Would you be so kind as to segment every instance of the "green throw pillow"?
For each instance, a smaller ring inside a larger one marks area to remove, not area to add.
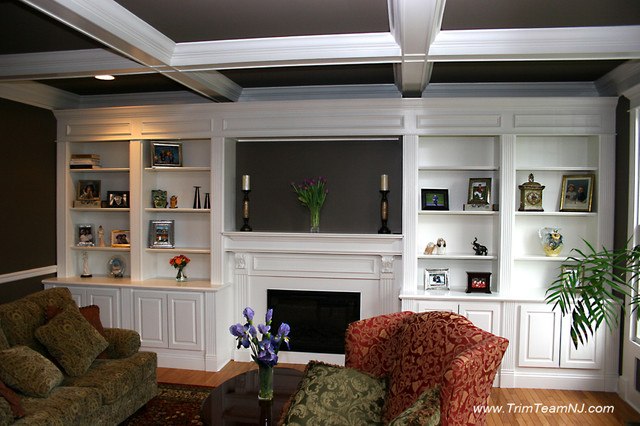
[[[46,347],[49,352],[60,364],[69,376],[79,376],[85,373],[99,354],[108,346],[108,342],[82,315],[77,308],[67,308],[61,313],[57,315],[48,323],[38,328],[35,333],[38,340]]]
[[[401,413],[389,423],[389,426],[436,426],[440,424],[440,396],[439,387],[427,389],[411,406]]]
[[[326,425],[380,425],[382,421],[382,411],[386,386],[384,379],[379,379],[354,369],[334,366],[316,362],[311,362],[307,367],[305,375],[298,390],[292,398],[290,407],[283,419],[285,425],[321,424]]]
[[[0,380],[10,387],[30,396],[41,397],[46,397],[52,389],[60,384],[63,380],[63,376],[59,369],[49,360],[39,353],[26,346],[14,346],[14,347],[0,351]]]

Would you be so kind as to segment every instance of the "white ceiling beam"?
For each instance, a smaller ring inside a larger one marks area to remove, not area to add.
[[[328,65],[358,63],[387,63],[400,61],[400,48],[392,35],[388,33],[363,33],[357,34],[298,36],[183,43],[177,43],[170,65],[179,70],[200,70],[242,68],[250,67],[254,68],[297,65]]]
[[[430,79],[432,64],[426,60],[431,43],[440,30],[446,0],[389,0],[390,24],[392,32],[402,51],[401,62],[395,66],[396,85],[405,96],[420,96]]]
[[[175,47],[175,42],[117,3],[112,0],[21,0],[24,2],[68,26],[90,37],[139,63],[154,68],[165,69],[171,62]],[[207,97],[218,98],[237,99],[237,93],[241,88],[221,74],[215,76],[209,76],[208,80],[216,84],[206,88],[202,87],[203,80],[185,77],[180,80],[190,89]],[[214,96],[210,96],[217,88],[226,87],[231,88],[230,92],[216,92]],[[188,84],[193,81],[194,87]]]
[[[0,83],[0,98],[7,99],[37,107],[51,110],[60,109],[68,109],[79,108],[81,101],[81,97],[77,95],[36,82],[21,81],[23,82],[6,82]]]
[[[629,90],[640,86],[640,60],[633,60],[624,63],[614,69],[596,81],[595,84],[598,90],[601,95],[611,96],[612,95],[616,96],[624,94]]]
[[[640,58],[640,26],[618,26],[614,27],[601,27],[514,29],[440,31],[429,49],[428,60],[433,61],[494,61],[517,60],[596,60]]]

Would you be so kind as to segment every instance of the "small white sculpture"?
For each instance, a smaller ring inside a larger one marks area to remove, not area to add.
[[[441,255],[447,254],[446,253],[446,241],[443,239],[445,238],[438,238],[436,245],[436,254]]]
[[[86,251],[82,253],[82,259],[83,263],[82,268],[82,272],[81,277],[85,278],[90,277],[92,277],[92,273],[91,275],[89,268],[88,254]]]
[[[98,233],[98,246],[101,247],[105,247],[104,234],[104,230],[101,224],[98,228],[97,235]]]

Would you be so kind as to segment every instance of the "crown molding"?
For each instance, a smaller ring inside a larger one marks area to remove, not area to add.
[[[210,100],[188,91],[176,91],[172,92],[154,92],[108,95],[80,96],[80,105],[76,108],[105,108],[114,107],[137,106],[172,105],[207,103],[211,103]]]
[[[286,66],[293,65],[330,65],[356,63],[380,63],[399,62],[401,53],[400,48],[390,33],[364,33],[356,34],[301,36],[214,41],[185,43],[177,43],[170,65],[178,70],[199,70],[233,68]]]
[[[636,86],[640,86],[640,60],[633,60],[622,64],[595,82],[596,86],[602,95],[627,95],[624,93]]]
[[[598,97],[600,94],[593,83],[589,82],[562,82],[560,83],[430,83],[422,94],[422,98],[445,98],[468,97],[587,97]]]
[[[471,30],[440,31],[429,49],[428,59],[432,61],[488,61],[511,60],[553,60],[582,59],[587,60],[640,58],[640,26],[616,26],[612,27],[590,27],[518,29]]]
[[[396,86],[392,84],[383,84],[379,85],[338,85],[316,86],[277,87],[263,88],[244,88],[238,102],[267,101],[301,100],[322,99],[351,99],[374,98],[401,98],[401,95]]]

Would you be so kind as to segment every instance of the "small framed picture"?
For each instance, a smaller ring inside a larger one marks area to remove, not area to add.
[[[129,191],[107,191],[107,208],[129,208]]]
[[[149,225],[149,248],[174,248],[174,220],[150,220]]]
[[[167,191],[163,190],[155,189],[151,191],[152,199],[152,207],[157,208],[166,208],[167,206]]]
[[[584,271],[579,266],[573,265],[561,265],[561,275],[563,278],[564,285],[570,287],[577,287],[582,285],[582,280],[584,275]]]
[[[448,189],[440,189],[422,188],[421,191],[421,200],[422,210],[449,210],[449,204]]]
[[[111,247],[130,247],[130,230],[111,230]]]
[[[90,247],[95,246],[95,242],[93,226],[92,224],[78,224],[77,227],[76,237],[77,241],[76,240],[76,245],[82,247]]]
[[[445,290],[449,289],[449,268],[440,268],[436,269],[424,269],[424,286],[425,290],[441,289]]]
[[[152,156],[151,161],[152,167],[182,167],[182,144],[175,142],[151,142],[151,154]]]
[[[583,175],[563,175],[560,207],[560,211],[575,212],[592,212],[592,206],[595,178],[595,174],[587,174]]]
[[[469,178],[468,199],[468,204],[482,205],[486,205],[490,204],[491,200],[491,188],[492,178]]]
[[[468,279],[466,293],[472,293],[476,292],[481,293],[491,293],[490,286],[490,281],[491,273],[487,272],[467,272],[467,277]]]
[[[78,183],[76,200],[81,201],[100,200],[100,192],[101,180],[80,180]]]

